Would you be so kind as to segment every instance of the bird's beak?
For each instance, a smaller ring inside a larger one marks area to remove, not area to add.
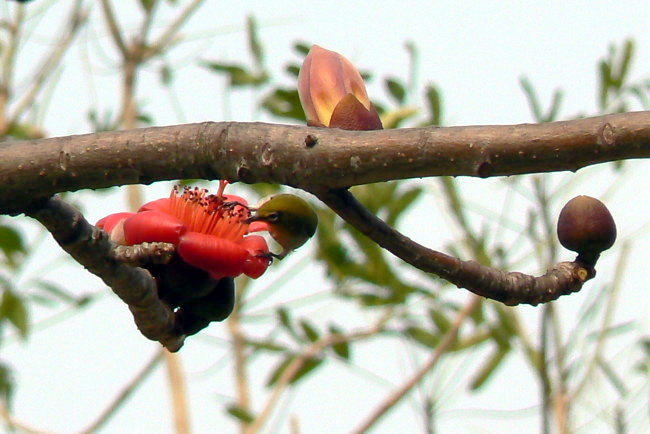
[[[248,232],[250,233],[252,232],[269,231],[269,226],[267,222],[261,220],[256,216],[252,216],[248,218],[243,222],[249,224]]]

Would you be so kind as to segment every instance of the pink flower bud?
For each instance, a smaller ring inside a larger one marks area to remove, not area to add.
[[[300,99],[308,121],[308,125],[353,130],[370,130],[383,128],[377,112],[368,97],[362,77],[356,68],[344,57],[338,53],[323,48],[317,45],[313,45],[302,66],[299,74],[298,85]]]

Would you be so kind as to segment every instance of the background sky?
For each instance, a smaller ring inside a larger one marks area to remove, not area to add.
[[[294,41],[315,43],[343,54],[362,70],[372,70],[376,77],[395,76],[406,79],[409,69],[404,43],[413,42],[419,51],[418,88],[433,82],[442,88],[445,125],[531,123],[532,118],[518,79],[529,77],[542,101],[548,103],[556,87],[565,90],[561,118],[596,112],[596,61],[606,55],[609,47],[632,37],[638,46],[631,74],[633,82],[650,76],[650,3],[644,1],[536,2],[526,1],[456,2],[403,1],[398,3],[277,1],[207,2],[184,28],[185,43],[168,60],[174,72],[174,95],[159,86],[160,63],[152,63],[142,77],[139,95],[158,125],[221,120],[265,120],[254,105],[260,95],[248,91],[224,93],[225,81],[193,64],[198,60],[249,62],[244,25],[247,14],[258,18],[268,66],[278,81],[291,85],[291,78],[282,72],[286,62],[299,60],[291,48]],[[26,344],[7,336],[1,357],[16,369],[17,389],[14,415],[36,426],[67,433],[85,427],[159,348],[138,334],[127,308],[108,291],[81,314],[33,309],[36,329]],[[305,434],[349,431],[425,358],[425,353],[406,354],[399,343],[371,342],[361,345],[354,355],[355,365],[373,368],[352,370],[332,362],[286,397],[275,421],[295,413]],[[573,176],[581,181],[562,195],[588,194],[606,199],[619,227],[619,243],[599,261],[597,281],[611,281],[625,240],[632,244],[616,318],[638,318],[637,332],[608,350],[624,365],[634,362],[629,357],[631,342],[649,330],[647,289],[648,205],[647,161],[629,162],[621,174],[606,167],[592,167],[573,174],[553,175],[557,186]],[[526,367],[510,360],[494,380],[503,392],[495,399],[493,383],[487,388],[491,393],[464,397],[460,380],[463,369],[480,361],[480,352],[469,359],[444,361],[421,387],[442,390],[440,432],[537,432],[537,386]],[[44,114],[44,124],[50,136],[89,132],[88,107],[116,111],[118,68],[98,7],[65,62],[52,93],[53,104]],[[187,372],[193,426],[197,432],[230,432],[234,426],[223,410],[233,395],[232,368],[223,324],[216,324],[187,342],[180,355]],[[309,262],[307,246],[282,263],[274,273],[255,283],[253,317],[271,316],[273,306],[288,304],[321,324],[334,317],[343,325],[364,326],[372,321],[331,300],[322,271]],[[110,432],[166,432],[172,431],[165,372],[159,368],[106,429]],[[30,276],[46,272],[77,294],[102,290],[102,283],[76,265],[64,262],[57,246],[46,237],[45,247],[18,281],[27,282]],[[404,232],[434,249],[453,239],[446,216],[436,214],[438,193],[432,186],[428,201],[403,223]],[[27,8],[48,10],[33,22],[32,41],[21,54],[19,71],[27,71],[50,41],[71,2],[36,0]],[[499,211],[507,192],[501,180],[463,179],[464,190],[474,205],[473,220]],[[84,205],[89,222],[126,207],[122,193],[98,196],[82,191],[72,197]],[[397,432],[412,423],[414,432],[422,429],[416,404],[408,399],[379,424],[375,432]],[[558,306],[566,316],[575,315],[588,295],[590,283],[579,293],[561,299]],[[119,15],[135,29],[140,20],[132,2],[119,2]],[[387,100],[380,79],[367,84],[372,98]],[[169,182],[145,189],[148,200],[168,193]],[[603,389],[603,396],[592,396],[594,412],[615,396]],[[296,270],[302,276],[285,285],[271,283]],[[25,232],[34,240],[36,224],[20,216]],[[537,309],[522,307],[531,325],[537,323]],[[260,359],[253,366],[261,372],[268,370],[268,360]],[[271,423],[271,432],[286,432],[288,427]],[[16,5],[0,4],[2,18]],[[163,30],[169,21],[159,19],[153,32]],[[265,376],[251,376],[260,388]],[[263,401],[261,393],[253,399],[258,406]],[[267,332],[250,327],[262,337]]]

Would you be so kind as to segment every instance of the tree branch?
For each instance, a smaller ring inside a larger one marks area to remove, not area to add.
[[[326,348],[342,343],[356,341],[376,335],[382,328],[389,318],[389,315],[383,315],[379,320],[368,328],[350,333],[346,335],[340,334],[331,334],[323,337],[302,350],[285,368],[275,384],[272,391],[263,408],[252,423],[244,428],[244,434],[254,434],[260,432],[267,421],[285,389],[289,386],[302,367],[310,360],[315,357]]]
[[[158,341],[170,351],[178,351],[183,344],[184,337],[176,332],[174,326],[175,315],[158,297],[156,284],[150,273],[146,270],[121,263],[116,260],[113,251],[115,246],[108,238],[106,233],[97,227],[90,225],[76,209],[58,198],[51,198],[34,203],[25,213],[38,220],[51,232],[57,243],[78,262],[103,280],[124,302],[128,304],[138,328],[145,337]]]
[[[415,242],[394,229],[363,207],[348,190],[312,190],[314,194],[346,221],[378,244],[406,262],[423,271],[435,274],[461,288],[465,288],[478,295],[496,300],[510,306],[524,303],[534,305],[554,300],[564,295],[579,291],[584,283],[595,276],[595,271],[592,266],[579,262],[564,262],[557,264],[543,276],[535,277],[518,272],[507,272],[482,265],[475,261],[465,261],[425,247]]]
[[[90,134],[38,140],[0,143],[0,213],[18,214],[32,201],[58,192],[130,184],[148,184],[156,181],[188,178],[221,179],[250,183],[263,182],[284,184],[309,190],[326,187],[335,188],[399,179],[445,175],[485,177],[568,170],[575,171],[585,166],[608,161],[650,157],[650,112],[635,112],[553,123],[495,126],[435,127],[373,131],[355,131],[258,123],[213,122]]]
[[[90,13],[90,8],[83,8],[83,1],[77,0],[71,11],[70,17],[66,21],[62,28],[65,29],[57,42],[53,44],[53,48],[44,58],[40,65],[35,69],[35,73],[33,77],[30,81],[29,89],[24,92],[22,98],[17,102],[12,115],[11,123],[17,123],[19,119],[25,111],[32,107],[36,98],[43,88],[45,83],[53,76],[53,72],[60,64],[79,31],[87,21]]]

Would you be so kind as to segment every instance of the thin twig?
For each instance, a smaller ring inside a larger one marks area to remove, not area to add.
[[[411,389],[421,381],[424,377],[437,363],[441,356],[449,350],[456,340],[460,329],[466,318],[472,314],[482,301],[480,297],[472,296],[471,298],[458,313],[451,326],[429,358],[414,375],[394,391],[355,429],[351,432],[358,433],[365,433],[381,419],[390,409],[394,408],[397,403],[408,394]]]
[[[8,40],[2,52],[2,67],[0,73],[0,136],[4,136],[11,124],[8,119],[9,119],[8,107],[13,87],[13,73],[16,67],[15,63],[21,36],[22,25],[24,21],[24,6],[19,4],[16,8],[16,14],[14,19],[8,26]]]
[[[82,434],[94,433],[104,426],[117,411],[123,405],[139,386],[143,384],[146,379],[163,359],[163,354],[167,352],[161,347],[133,378],[130,382],[126,384],[105,410],[100,414],[98,418],[94,421],[86,428],[79,432]]]
[[[315,342],[305,349],[293,359],[291,363],[285,368],[275,384],[273,390],[261,412],[259,413],[253,423],[247,426],[245,432],[247,434],[254,434],[260,432],[276,405],[285,389],[288,387],[292,380],[304,365],[308,361],[319,354],[325,348],[341,343],[354,341],[373,336],[380,331],[385,323],[389,319],[389,315],[385,315],[378,321],[368,329],[350,333],[346,335],[338,334],[332,334],[324,337]]]
[[[119,27],[110,3],[110,0],[101,0],[102,9],[113,41],[124,59],[128,56],[128,49],[126,43],[122,37],[122,33]]]
[[[180,362],[180,358],[179,354],[174,354],[167,351],[163,351],[167,371],[167,375],[169,382],[172,401],[172,407],[174,418],[175,434],[188,434],[191,432],[188,408],[186,384]]]
[[[247,372],[246,337],[241,326],[241,314],[242,300],[244,300],[244,293],[248,285],[249,280],[244,278],[240,278],[237,283],[237,294],[234,308],[227,320],[227,326],[231,336],[234,359],[234,377],[236,385],[237,401],[237,406],[247,413],[250,410],[251,402],[248,377]],[[248,423],[242,420],[240,431],[244,434]],[[239,282],[246,281],[243,283]]]
[[[34,427],[18,419],[10,413],[4,401],[0,399],[0,417],[8,426],[12,430],[17,430],[24,434],[49,434],[52,432]]]
[[[593,374],[600,358],[602,357],[607,339],[610,329],[613,315],[615,311],[616,302],[620,294],[622,288],[621,284],[629,257],[630,245],[630,241],[625,241],[621,246],[619,258],[615,267],[615,274],[609,290],[608,299],[605,305],[605,310],[596,340],[596,344],[593,355],[591,357],[588,366],[581,379],[571,393],[568,399],[571,401],[575,401],[585,389],[587,385],[593,383]]]
[[[552,303],[547,306],[549,310],[552,328],[553,338],[553,344],[555,351],[554,364],[556,372],[556,384],[552,391],[553,409],[558,434],[566,434],[570,432],[569,428],[570,420],[570,402],[567,395],[566,377],[567,373],[565,351],[562,341],[562,328],[560,322],[558,313]]]
[[[542,309],[540,333],[540,348],[541,362],[537,369],[538,375],[541,385],[540,389],[541,399],[541,432],[544,434],[550,434],[550,408],[552,388],[551,378],[548,371],[550,365],[549,360],[549,327],[549,312],[547,306]]]
[[[54,43],[52,50],[44,59],[38,67],[35,75],[30,81],[30,86],[21,99],[16,105],[12,115],[12,122],[17,122],[24,112],[32,106],[38,94],[42,89],[44,84],[52,75],[52,71],[59,66],[64,55],[67,51],[78,32],[87,20],[90,13],[90,8],[82,9],[83,4],[83,0],[77,0],[71,13],[64,26],[65,31],[58,41]]]
[[[164,47],[168,47],[180,28],[201,5],[204,0],[193,0],[193,2],[188,5],[166,29],[164,33],[159,36],[153,43],[148,46],[145,54],[145,58],[151,57],[159,53]]]

